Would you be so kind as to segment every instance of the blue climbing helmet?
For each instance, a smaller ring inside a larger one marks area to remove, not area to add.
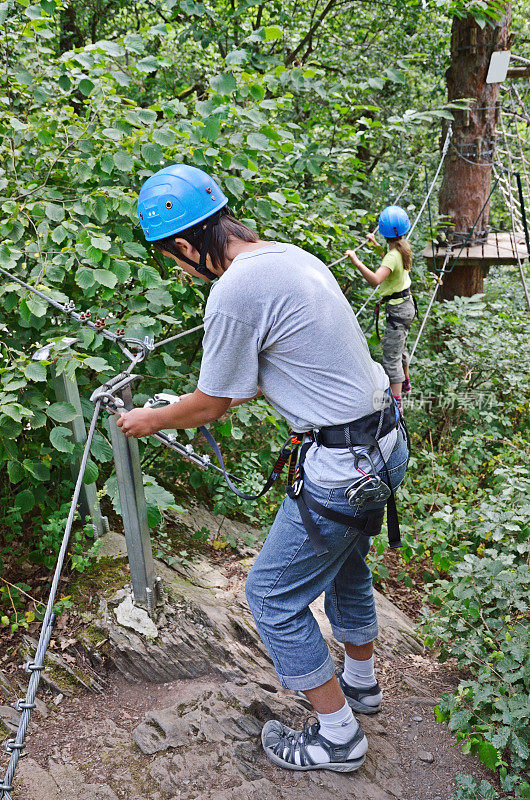
[[[156,241],[182,232],[203,223],[204,237],[201,249],[199,265],[182,254],[182,259],[211,280],[219,277],[206,268],[206,261],[213,225],[218,221],[221,211],[228,203],[228,199],[219,186],[207,173],[198,168],[184,164],[174,164],[158,171],[144,182],[139,193],[137,208],[140,224],[147,241]]]
[[[402,208],[396,205],[392,205],[383,209],[379,217],[379,231],[382,236],[388,239],[394,239],[406,235],[411,228],[411,224],[407,212]]]

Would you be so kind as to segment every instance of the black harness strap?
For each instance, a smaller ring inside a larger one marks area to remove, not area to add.
[[[322,504],[310,495],[304,486],[300,493],[299,497],[304,501],[305,505],[318,514],[337,523],[347,525],[365,535],[370,536],[378,534],[384,517],[384,509],[379,510],[366,514],[354,517],[337,511]]]
[[[417,317],[418,315],[418,310],[416,300],[414,296],[411,292],[410,288],[408,288],[385,296],[378,301],[375,305],[373,319],[370,325],[364,332],[365,334],[370,331],[375,321],[377,339],[381,339],[379,328],[379,317],[381,305],[386,305],[390,300],[412,297]],[[390,313],[387,313],[386,322],[396,329],[398,324],[402,324],[400,320],[395,320]]]
[[[395,404],[390,404],[378,411],[345,425],[325,427],[312,433],[309,441],[302,446],[295,480],[287,488],[287,493],[297,504],[302,521],[317,555],[324,555],[328,550],[323,536],[311,515],[309,509],[325,518],[354,529],[367,536],[377,535],[380,531],[384,513],[383,509],[356,516],[347,515],[323,505],[310,495],[304,485],[303,474],[303,465],[308,450],[314,440],[317,445],[338,449],[347,447],[351,449],[355,446],[371,446],[377,449],[384,464],[390,495],[386,505],[387,509],[387,524],[389,544],[392,549],[402,546],[396,502],[387,465],[380,448],[379,440],[398,426],[402,426],[407,439],[407,444],[410,453],[410,441],[404,420],[399,414],[396,418]]]
[[[266,494],[279,477],[286,463],[294,458],[295,463],[301,441],[296,434],[291,435],[282,448],[268,478],[260,492],[254,495],[243,492],[239,489],[235,485],[226,469],[223,456],[219,447],[216,441],[210,432],[206,427],[202,426],[198,429],[206,439],[218,461],[222,471],[225,480],[231,491],[241,498],[247,500],[257,500]]]
[[[321,504],[304,488],[303,467],[306,455],[313,443],[327,447],[341,449],[357,446],[371,446],[377,449],[385,466],[390,495],[387,504],[387,522],[390,548],[401,547],[399,524],[396,503],[387,466],[380,449],[379,440],[399,425],[404,428],[410,452],[408,433],[404,421],[396,412],[394,405],[386,404],[381,410],[344,425],[330,426],[305,433],[293,433],[284,445],[265,484],[259,493],[254,495],[243,492],[237,488],[226,470],[222,453],[212,434],[204,427],[199,428],[215,454],[229,488],[241,499],[256,500],[263,496],[278,479],[285,465],[289,463],[287,493],[297,504],[302,521],[317,555],[328,552],[324,537],[310,513],[310,509],[321,516],[349,527],[367,536],[377,535],[380,531],[384,509],[354,516],[343,514]]]

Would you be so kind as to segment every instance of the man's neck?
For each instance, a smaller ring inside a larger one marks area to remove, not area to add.
[[[227,250],[227,267],[230,265],[237,255],[245,252],[249,252],[260,249],[271,243],[267,241],[259,240],[256,242],[246,242],[239,239],[235,239],[231,242],[229,242]]]

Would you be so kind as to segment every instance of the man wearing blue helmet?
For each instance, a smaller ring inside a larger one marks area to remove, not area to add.
[[[261,637],[269,651],[283,687],[304,693],[316,710],[318,721],[298,732],[273,719],[265,724],[261,738],[266,754],[275,764],[293,770],[326,769],[341,772],[357,770],[364,761],[368,743],[352,711],[371,715],[379,710],[382,694],[374,673],[373,648],[377,624],[370,571],[365,560],[372,536],[380,532],[386,500],[403,479],[408,459],[408,449],[400,418],[388,395],[389,382],[381,366],[372,360],[355,315],[330,271],[319,259],[293,245],[264,241],[227,211],[227,199],[214,179],[194,167],[175,165],[157,173],[143,184],[138,201],[139,219],[147,239],[189,273],[215,282],[206,303],[202,361],[197,389],[173,405],[152,409],[132,409],[117,421],[125,435],[141,437],[162,429],[198,427],[218,418],[232,406],[262,394],[300,435],[311,431],[297,481],[282,504],[245,584],[247,599]],[[325,607],[335,638],[345,646],[344,667],[336,677],[334,663],[309,606],[324,591]],[[396,512],[388,499],[390,532]],[[377,487],[375,494],[366,491],[366,486]]]
[[[409,243],[405,237],[410,229],[410,222],[406,210],[394,205],[384,208],[379,217],[379,232],[386,239],[389,249],[375,273],[363,264],[353,250],[346,251],[352,262],[371,286],[378,288],[378,302],[376,306],[376,320],[380,305],[384,303],[386,310],[386,325],[382,345],[384,369],[390,380],[391,390],[400,410],[402,410],[402,393],[409,393],[411,389],[409,370],[409,357],[406,347],[406,341],[410,327],[416,313],[415,302],[410,290],[411,282],[409,271],[412,263],[412,251]],[[367,237],[374,245],[379,246],[372,233]]]

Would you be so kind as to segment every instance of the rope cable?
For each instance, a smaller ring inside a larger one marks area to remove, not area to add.
[[[196,332],[204,328],[204,323],[190,329],[184,331],[160,341],[155,343],[152,349],[154,350],[164,345],[188,335]]]
[[[426,311],[423,317],[417,337],[415,341],[409,357],[409,364],[411,363],[417,348],[427,321],[435,299],[440,283],[437,281]],[[446,251],[443,269],[445,267],[450,256],[451,247],[450,245]]]
[[[472,226],[457,255],[452,261],[449,268],[446,269],[454,244],[449,242],[445,254],[444,263],[438,274],[438,280],[429,302],[428,307],[422,321],[422,323],[410,355],[409,364],[415,353],[433,305],[439,287],[442,283],[440,277],[451,273],[456,265],[463,251],[472,237],[473,232],[481,217],[499,181],[499,177],[497,177]]]
[[[524,293],[529,310],[530,310],[530,298],[526,282],[521,258],[520,257],[516,234],[515,223],[515,216],[513,212],[514,200],[511,179],[508,182],[509,202],[507,203],[510,214],[514,243],[513,245],[516,256]],[[511,157],[510,159],[510,167],[511,165]],[[512,174],[510,171],[510,178]]]

